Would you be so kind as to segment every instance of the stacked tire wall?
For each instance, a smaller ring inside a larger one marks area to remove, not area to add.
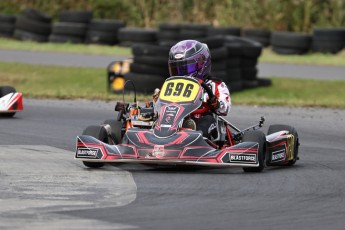
[[[15,28],[16,16],[10,15],[0,14],[0,37],[12,37]]]
[[[59,21],[53,24],[52,34],[49,37],[49,42],[62,43],[68,42],[73,43],[84,43],[87,30],[88,30],[88,25],[92,18],[92,11],[61,11],[58,16]]]
[[[51,32],[51,21],[52,21],[51,17],[43,13],[33,9],[24,9],[21,13],[16,20],[15,26],[14,37],[19,40],[26,40],[40,42],[44,42],[48,41],[48,37]]]
[[[136,44],[132,46],[133,61],[130,66],[130,71],[124,75],[125,80],[129,80],[133,81],[136,86],[136,90],[140,92],[148,93],[152,93],[157,88],[161,88],[161,87],[165,80],[169,76],[168,67],[168,56],[170,48],[165,46],[154,45],[146,44]]]

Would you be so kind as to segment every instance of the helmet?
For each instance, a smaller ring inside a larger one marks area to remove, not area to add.
[[[179,42],[170,49],[169,55],[169,59],[168,63],[170,76],[182,76],[187,75],[202,79],[208,75],[211,69],[211,56],[207,45],[198,41],[194,40],[185,40]]]

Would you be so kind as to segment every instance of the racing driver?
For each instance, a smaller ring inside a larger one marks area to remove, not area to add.
[[[183,127],[188,127],[196,130],[200,130],[203,132],[203,136],[209,139],[212,137],[216,138],[218,133],[217,128],[216,121],[212,113],[222,116],[226,116],[231,108],[231,100],[229,90],[225,83],[221,80],[211,77],[210,73],[211,69],[211,56],[207,45],[195,40],[183,40],[174,45],[170,50],[168,63],[170,76],[187,76],[199,79],[205,82],[211,89],[214,95],[213,97],[210,97],[205,90],[203,96],[204,102],[207,102],[209,106],[209,110],[202,114],[195,114],[189,119],[185,120]]]

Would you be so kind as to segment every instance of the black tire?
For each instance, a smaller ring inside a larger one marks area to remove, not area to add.
[[[167,76],[169,75],[169,71],[167,67],[159,67],[150,65],[142,64],[134,62],[130,64],[130,71],[134,73],[146,74],[150,74],[163,76]]]
[[[287,55],[300,55],[304,54],[308,52],[308,49],[291,48],[287,48],[283,47],[273,46],[272,49],[272,51],[278,54]]]
[[[0,87],[0,98],[6,95],[11,93],[15,93],[16,91],[16,89],[14,87],[10,86],[4,86]],[[16,112],[12,112],[10,113],[6,113],[0,114],[0,117],[12,117],[14,116]]]
[[[289,161],[287,165],[287,166],[291,166],[295,164],[298,158],[299,143],[299,139],[298,134],[295,128],[291,126],[287,125],[277,124],[273,124],[275,125],[270,125],[268,130],[267,135],[284,130],[288,131],[288,132],[294,136],[294,159]]]
[[[227,77],[223,80],[226,81],[238,81],[242,80],[242,76],[241,69],[239,68],[228,68],[227,71]]]
[[[179,38],[179,32],[173,31],[158,31],[157,34],[157,40],[160,41],[170,41],[168,40],[177,41]]]
[[[100,126],[89,126],[83,131],[82,135],[88,135],[93,137],[105,143],[108,143],[108,138],[107,133],[104,127],[99,125]],[[104,166],[104,163],[98,162],[89,162],[83,161],[83,164],[88,167],[93,168],[100,168]]]
[[[137,63],[150,65],[160,67],[167,68],[168,70],[168,59],[169,57],[168,52],[165,57],[157,56],[134,56],[133,61],[133,62]]]
[[[241,65],[240,63],[241,68],[255,68],[257,64],[258,60],[257,58],[242,58],[241,61]]]
[[[263,87],[271,86],[272,84],[272,80],[267,78],[258,78],[257,80],[258,82],[258,86]]]
[[[229,36],[225,36],[224,40],[228,49],[228,56],[235,57],[237,56],[251,58],[256,58],[260,56],[261,54],[262,49],[262,45],[258,42],[248,39],[241,37]]]
[[[251,67],[249,68],[242,68],[241,71],[241,76],[243,80],[246,80],[250,81],[258,79],[257,78],[258,69],[255,67]]]
[[[228,57],[226,61],[227,63],[227,67],[230,68],[239,68],[241,64],[241,58],[239,57],[229,57],[229,59]],[[228,54],[229,56],[229,53]]]
[[[60,22],[56,22],[58,23],[54,23],[52,27],[52,34],[57,35],[68,35],[80,37],[85,37],[87,30],[87,24],[81,23],[74,23]]]
[[[253,41],[260,43],[263,47],[266,47],[270,45],[270,38],[259,37],[255,37],[251,36],[252,37],[247,36],[246,38]]]
[[[87,33],[86,37],[85,42],[89,44],[100,44],[113,45],[118,43],[117,34],[112,32],[107,32],[95,30],[89,30]]]
[[[13,34],[14,28],[15,28],[13,23],[3,22],[0,21],[0,33],[7,34]]]
[[[242,169],[246,172],[262,172],[265,167],[265,163],[266,143],[266,137],[264,133],[262,131],[258,130],[251,130],[253,131],[248,131],[244,133],[242,140],[244,142],[257,142],[259,145],[258,154],[258,158],[259,166],[257,167],[245,167]]]
[[[115,144],[119,144],[122,143],[122,125],[123,125],[122,121],[120,121],[113,119],[108,119],[103,122],[103,124],[107,124],[110,125],[112,131],[111,134],[114,139]]]
[[[47,42],[48,40],[48,36],[44,36],[44,35],[37,34],[30,32],[24,30],[16,29],[13,34],[14,38],[19,39],[17,40],[30,41],[43,42]]]
[[[160,23],[158,27],[160,31],[170,31],[179,32],[180,28],[181,30],[181,26],[180,24],[176,24],[164,22]]]
[[[199,39],[200,42],[207,44],[209,49],[213,49],[223,47],[224,45],[224,40],[223,36],[219,35],[214,35],[216,36],[210,36],[203,38]]]
[[[228,53],[228,57],[233,58],[238,58],[242,56],[243,54],[242,45],[240,43],[234,42],[229,42],[225,43],[225,45],[227,47]]]
[[[89,28],[90,30],[101,31],[106,32],[113,33],[117,34],[118,30],[121,28],[126,26],[126,23],[124,21],[120,20],[102,19],[94,19],[90,21]]]
[[[227,47],[223,46],[222,47],[213,49],[210,49],[210,52],[212,61],[217,60],[225,60],[227,58],[228,54],[228,52]]]
[[[216,71],[211,71],[210,76],[212,76],[212,78],[218,79],[222,79],[220,80],[224,81],[226,80],[228,76],[227,71],[218,71],[214,70]]]
[[[345,34],[345,28],[315,28],[313,31],[313,37],[314,39],[332,41],[336,41],[343,40],[344,42]]]
[[[91,21],[93,12],[91,11],[68,11],[64,10],[66,11],[61,11],[58,16],[60,22],[65,22],[82,23],[88,23]]]
[[[232,94],[232,93],[241,91],[243,88],[243,82],[240,80],[236,81],[229,81],[225,82],[229,90],[230,94]]]
[[[154,45],[135,44],[132,47],[132,54],[135,56],[153,56],[168,57],[169,51],[170,51],[170,47],[167,47],[155,45]]]
[[[48,36],[51,32],[51,24],[33,20],[25,17],[19,16],[21,17],[18,17],[16,22],[15,24],[15,28],[18,29],[24,30],[33,33]]]
[[[239,27],[210,27],[209,29],[208,27],[207,34],[208,36],[219,35],[225,35],[240,36],[241,32],[241,28]]]
[[[345,46],[345,38],[343,41],[337,40],[331,41],[333,40],[322,40],[314,39],[312,45],[311,50],[314,52],[326,53],[330,53],[335,54],[342,50]]]
[[[14,15],[0,14],[0,22],[5,23],[9,23],[14,24],[16,20],[16,16]]]
[[[217,71],[222,71],[226,70],[228,66],[227,63],[228,63],[226,59],[222,60],[212,61],[212,70]]]
[[[164,80],[169,76],[164,76],[149,74],[142,74],[129,72],[124,75],[125,80],[129,80],[133,81],[134,85],[136,86],[136,90],[139,92],[148,93],[152,94],[156,88],[161,88],[162,84],[163,86]]]
[[[270,42],[273,47],[279,47],[296,49],[307,50],[310,48],[311,42],[311,36],[306,34],[293,32],[272,32],[271,38]]]
[[[206,37],[206,31],[196,30],[181,29],[180,33],[179,31],[179,37],[178,35],[179,40],[184,40],[191,39],[200,40],[202,38]]]
[[[242,30],[242,33],[244,37],[255,37],[266,38],[270,38],[271,34],[270,30],[264,29],[248,28],[246,28]]]
[[[153,29],[148,29],[136,28],[127,27],[119,29],[118,33],[118,37],[119,41],[123,41],[140,42],[155,42],[157,39],[157,31]]]
[[[24,9],[21,13],[21,15],[25,16],[27,18],[32,19],[32,20],[41,22],[50,24],[52,20],[52,18],[48,15],[44,13],[37,10],[28,8],[29,9]]]

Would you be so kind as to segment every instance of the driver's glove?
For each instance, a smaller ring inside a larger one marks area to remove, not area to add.
[[[207,101],[211,108],[211,109],[215,110],[219,108],[220,104],[216,97],[217,96],[214,96],[212,97]]]

